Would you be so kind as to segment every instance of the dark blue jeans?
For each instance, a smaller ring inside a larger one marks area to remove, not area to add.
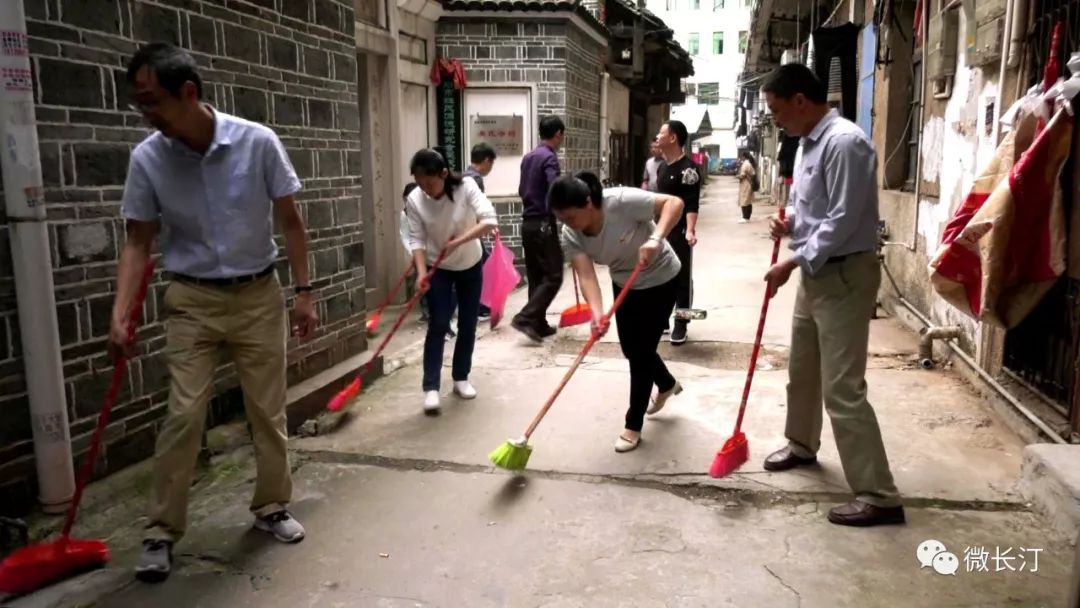
[[[471,268],[461,271],[438,269],[434,274],[427,294],[430,318],[425,341],[423,370],[423,391],[439,390],[441,382],[441,372],[445,341],[455,304],[458,312],[458,329],[453,356],[452,377],[454,381],[463,381],[468,379],[472,364],[482,283],[482,263],[478,263]]]

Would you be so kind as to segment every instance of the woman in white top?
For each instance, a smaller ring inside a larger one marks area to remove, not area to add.
[[[490,202],[472,179],[450,173],[445,158],[436,150],[424,149],[415,154],[410,165],[411,173],[418,187],[411,192],[406,201],[410,247],[418,275],[417,290],[427,293],[430,318],[424,348],[422,389],[425,393],[424,410],[428,415],[437,415],[439,411],[442,361],[445,341],[454,307],[454,292],[458,311],[458,330],[453,357],[452,372],[455,393],[461,398],[472,399],[478,394],[468,380],[471,369],[482,283],[482,250],[479,238],[492,232],[497,225],[496,213]],[[430,267],[445,248],[447,255],[439,264],[429,284],[425,279]]]
[[[747,150],[740,153],[741,162],[737,177],[739,181],[739,190],[738,199],[742,213],[742,217],[739,223],[748,223],[750,219],[751,215],[753,200],[753,182],[756,172],[752,155]]]
[[[593,330],[602,333],[608,329],[601,325],[604,308],[594,263],[608,266],[612,280],[614,297],[618,297],[639,261],[645,265],[615,315],[620,346],[630,365],[630,397],[623,431],[615,442],[616,452],[632,451],[639,445],[645,413],[657,414],[669,397],[681,391],[681,386],[671,374],[656,351],[668,317],[674,309],[680,262],[666,238],[681,216],[685,204],[680,198],[633,188],[602,188],[599,179],[591,173],[583,172],[573,176],[564,176],[555,181],[549,192],[549,205],[563,225],[564,248],[580,278],[581,290],[593,313]]]

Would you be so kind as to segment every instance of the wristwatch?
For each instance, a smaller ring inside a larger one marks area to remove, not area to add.
[[[313,288],[309,285],[299,285],[295,286],[294,290],[297,295],[304,292],[311,292]]]

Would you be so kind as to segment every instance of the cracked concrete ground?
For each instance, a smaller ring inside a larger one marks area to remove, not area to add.
[[[522,606],[851,607],[1059,606],[1064,599],[1073,551],[1015,493],[1022,443],[1001,424],[968,386],[947,371],[922,371],[911,364],[916,338],[889,318],[874,321],[868,382],[897,482],[907,501],[908,525],[870,529],[833,527],[824,517],[830,506],[849,497],[827,424],[818,466],[781,474],[764,472],[760,459],[782,443],[786,359],[793,284],[774,301],[746,422],[752,459],[731,477],[716,481],[705,474],[716,450],[731,431],[743,383],[769,249],[762,212],[750,225],[737,225],[732,182],[716,179],[702,208],[695,297],[710,317],[691,326],[691,344],[660,349],[687,390],[647,424],[640,449],[620,456],[612,450],[627,400],[626,366],[611,335],[592,352],[533,437],[534,453],[524,476],[491,469],[486,454],[507,438],[518,435],[570,364],[586,335],[584,327],[565,331],[551,344],[534,348],[506,327],[487,334],[477,345],[473,378],[481,397],[467,403],[447,396],[439,419],[422,416],[418,366],[406,366],[368,388],[345,416],[322,425],[334,433],[292,441],[297,494],[292,509],[309,531],[305,542],[287,547],[251,529],[247,505],[254,477],[250,447],[222,456],[193,493],[190,535],[177,547],[176,573],[165,585],[147,586],[131,581],[144,500],[108,500],[108,482],[91,489],[99,495],[76,531],[82,535],[107,537],[116,555],[110,567],[15,602],[11,606]],[[1037,571],[1011,571],[966,571],[966,549],[1038,549]],[[962,563],[954,577],[920,567],[915,550],[926,539],[940,540]],[[573,302],[569,281],[553,311]],[[517,293],[509,309],[520,307],[523,294]]]

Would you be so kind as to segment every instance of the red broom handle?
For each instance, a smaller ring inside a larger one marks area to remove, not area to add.
[[[392,289],[387,295],[383,301],[376,310],[373,316],[378,317],[394,298],[408,277],[413,267],[411,260]]]
[[[600,339],[600,334],[594,330],[575,360],[566,373],[557,387],[534,418],[525,432],[523,437],[527,441],[555,401],[591,348]],[[631,288],[643,268],[642,264],[638,262],[629,278],[622,288],[618,296],[614,301],[611,308],[602,318],[601,326],[605,326],[609,323],[611,318],[630,292]]]
[[[580,307],[580,300],[578,280],[576,269],[571,265],[574,285],[575,295],[575,301],[579,309]]]
[[[111,410],[115,404],[128,363],[127,357],[123,353],[116,358],[110,385],[106,393],[103,405],[81,473],[72,501],[67,513],[61,538],[65,541],[69,538],[85,487],[91,480],[95,463],[99,453],[104,431],[109,421]],[[134,341],[137,329],[142,316],[143,306],[156,261],[151,258],[146,264],[139,289],[133,302],[127,325],[127,339],[129,343]]]
[[[767,283],[764,296],[747,376],[743,392],[734,432],[737,436],[740,431],[746,408],[762,340],[770,299],[771,284]],[[777,263],[780,245],[780,238],[775,238],[773,246],[770,268]],[[779,218],[782,223],[785,219],[785,207],[781,206],[779,210]]]
[[[411,298],[391,329],[386,335],[371,358],[362,369],[361,373],[357,375],[357,379],[361,378],[363,374],[371,369],[378,358],[402,324],[415,305],[425,293],[418,290]],[[444,248],[437,257],[430,271],[425,275],[424,280],[430,282],[440,263],[444,260],[448,253],[448,249]]]

